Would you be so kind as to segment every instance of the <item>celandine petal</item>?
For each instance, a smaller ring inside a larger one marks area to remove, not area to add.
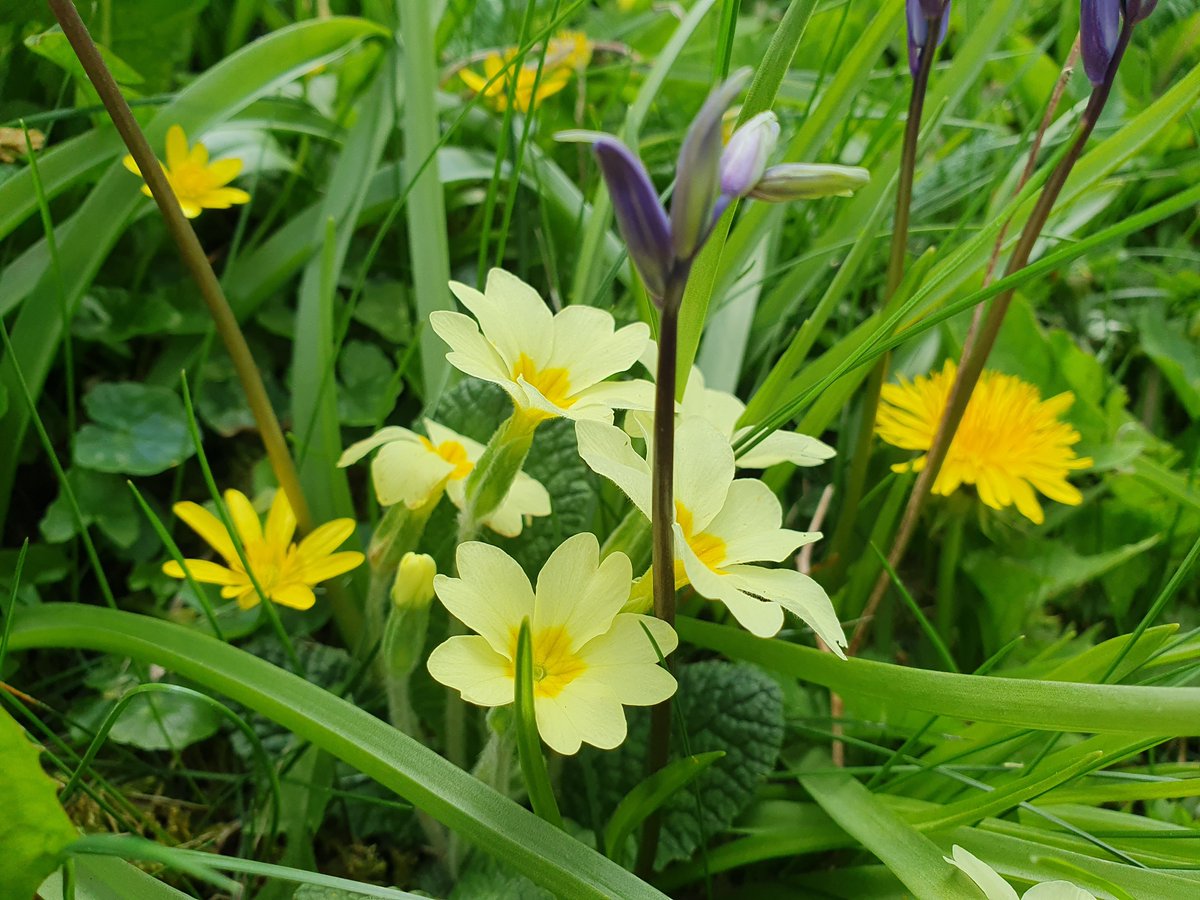
[[[331,553],[353,534],[356,527],[355,520],[348,518],[340,518],[323,524],[315,529],[301,541],[296,554],[305,562],[315,561]]]
[[[238,554],[228,532],[218,518],[196,503],[189,501],[182,501],[173,506],[173,513],[202,538],[231,565],[240,565]]]
[[[246,579],[245,575],[210,561],[195,559],[185,559],[184,562],[191,577],[198,582],[228,586],[243,584]],[[173,578],[182,579],[186,577],[182,567],[174,560],[165,562],[162,568],[163,573]]]
[[[243,544],[248,545],[261,542],[263,537],[261,523],[258,515],[250,501],[241,491],[230,489],[224,492],[224,500],[230,518]]]
[[[302,610],[310,609],[315,603],[315,594],[309,586],[296,582],[294,582],[272,589],[270,599],[274,602],[286,607]]]
[[[287,548],[293,538],[296,527],[296,519],[286,493],[282,488],[278,488],[273,499],[268,515],[264,533],[264,537],[267,543],[278,547]]]
[[[341,551],[305,564],[297,573],[297,577],[310,584],[317,584],[353,570],[362,564],[365,560],[364,554],[358,551]]]

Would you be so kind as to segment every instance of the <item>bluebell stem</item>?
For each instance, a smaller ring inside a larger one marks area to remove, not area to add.
[[[906,0],[906,9],[908,29],[908,55],[911,74],[916,77],[919,66],[921,54],[928,39],[930,24],[938,23],[939,32],[937,42],[939,45],[944,39],[947,32],[951,7],[951,0]]]
[[[1086,75],[1094,86],[1103,82],[1117,44],[1120,22],[1122,0],[1081,0],[1080,15],[1080,48]]]

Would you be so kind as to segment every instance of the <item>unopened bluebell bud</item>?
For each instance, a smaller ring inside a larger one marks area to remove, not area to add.
[[[793,163],[769,167],[749,195],[753,198],[770,202],[783,202],[832,196],[851,196],[855,190],[867,184],[870,179],[869,172],[865,168],[850,166]]]
[[[1158,0],[1124,0],[1124,9],[1127,20],[1132,24],[1136,24],[1142,21],[1153,13],[1158,3]]]
[[[908,28],[907,37],[910,71],[915,77],[919,67],[921,53],[928,38],[931,23],[938,22],[939,34],[936,42],[940,45],[947,33],[951,7],[951,0],[906,0],[906,15]]]
[[[720,160],[720,192],[729,197],[746,197],[764,174],[769,159],[775,148],[780,131],[777,118],[773,112],[767,111],[754,116],[734,132],[725,148]]]
[[[1105,79],[1117,44],[1120,25],[1121,0],[1081,0],[1080,13],[1080,49],[1086,75],[1093,85],[1101,84]]]
[[[723,148],[722,133],[723,114],[740,92],[752,72],[744,67],[711,92],[690,126],[681,147],[676,170],[676,183],[670,209],[671,232],[676,258],[690,261],[709,235],[720,190],[720,165]]]
[[[663,296],[674,259],[669,221],[647,172],[639,159],[622,143],[614,138],[604,136],[596,140],[593,148],[609,191],[618,227],[625,242],[631,259],[651,295],[659,299]]]

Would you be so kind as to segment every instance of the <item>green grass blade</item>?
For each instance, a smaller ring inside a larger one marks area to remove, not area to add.
[[[76,605],[48,604],[19,611],[9,643],[12,651],[44,647],[69,647],[113,653],[155,663],[252,709],[325,750],[404,797],[488,853],[504,860],[535,882],[562,896],[581,899],[619,897],[623,900],[664,897],[659,892],[619,866],[494,791],[427,748],[368,713],[309,682],[234,647],[184,627],[138,615]]]
[[[724,751],[712,751],[678,759],[649,776],[633,788],[620,802],[612,814],[604,832],[605,851],[610,858],[618,858],[626,840],[641,823],[677,792],[688,785],[707,770],[709,766],[726,755]]]

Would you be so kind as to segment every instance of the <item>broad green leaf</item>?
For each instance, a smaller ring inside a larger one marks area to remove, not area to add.
[[[666,801],[702,774],[707,768],[725,755],[725,751],[712,751],[707,753],[679,758],[673,761],[641,782],[623,798],[610,818],[604,834],[605,851],[613,858],[621,848],[627,837]]]
[[[26,49],[52,62],[70,74],[90,91],[91,87],[83,68],[60,27],[56,26],[46,31],[26,37],[24,42]],[[116,81],[119,85],[138,85],[144,81],[142,75],[134,68],[106,47],[99,46],[100,55]]]
[[[878,858],[921,900],[961,900],[966,882],[964,877],[942,859],[944,854],[930,839],[919,833],[894,812],[882,804],[860,783],[850,775],[832,774],[801,776],[801,783],[828,815],[842,828]]]
[[[1186,322],[1168,322],[1161,306],[1145,306],[1138,311],[1137,320],[1142,350],[1150,357],[1166,379],[1192,420],[1200,419],[1200,355],[1194,338],[1188,338]]]
[[[338,413],[342,425],[371,426],[386,419],[400,394],[402,384],[397,372],[397,364],[376,344],[363,341],[349,341],[343,346],[338,363],[339,374]]]
[[[42,769],[37,748],[29,741],[20,725],[4,709],[0,710],[0,806],[5,812],[0,824],[0,900],[28,900],[43,880],[61,864],[65,849],[77,836],[76,830],[58,803],[56,784]]]
[[[150,750],[179,750],[212,736],[218,731],[221,723],[220,713],[210,705],[198,701],[184,694],[156,693],[135,696],[122,711],[109,733],[109,737],[115,742]]]
[[[119,547],[129,549],[135,542],[140,532],[140,518],[127,486],[120,477],[73,466],[66,474],[85,526],[95,524]],[[62,491],[47,509],[39,525],[42,534],[48,543],[54,544],[68,541],[78,533],[76,519]]]
[[[1121,734],[1168,734],[1182,736],[1200,733],[1200,688],[1085,684],[954,674],[917,669],[853,658],[843,661],[817,650],[777,640],[761,640],[737,628],[681,617],[676,626],[682,640],[737,658],[751,660],[767,668],[823,685],[846,696],[874,697],[893,706],[976,721],[997,723],[1042,730]]]
[[[46,604],[18,612],[10,642],[10,651],[56,646],[105,651],[161,666],[268,717],[393,790],[457,832],[480,849],[503,859],[539,884],[560,895],[583,900],[616,897],[631,900],[664,896],[619,866],[505,798],[416,741],[353,704],[237,648],[184,627],[138,615],[81,604]]]
[[[173,390],[130,382],[100,384],[84,398],[84,406],[92,422],[79,429],[74,448],[74,461],[76,465],[99,472],[143,476],[157,474],[177,465],[194,454],[182,401]]]
[[[688,858],[701,846],[726,831],[752,798],[764,778],[773,769],[783,740],[782,699],[779,685],[754,667],[711,660],[689,665],[676,672],[680,685],[674,700],[686,730],[686,740],[676,732],[671,743],[674,756],[724,751],[725,756],[708,767],[695,781],[669,799],[662,807],[663,824],[655,867],[660,868],[675,860]],[[616,752],[587,752],[569,772],[563,798],[565,812],[579,821],[590,822],[592,817],[587,797],[583,767],[592,769],[602,823],[644,779],[649,717],[644,711],[630,711],[629,738]]]

